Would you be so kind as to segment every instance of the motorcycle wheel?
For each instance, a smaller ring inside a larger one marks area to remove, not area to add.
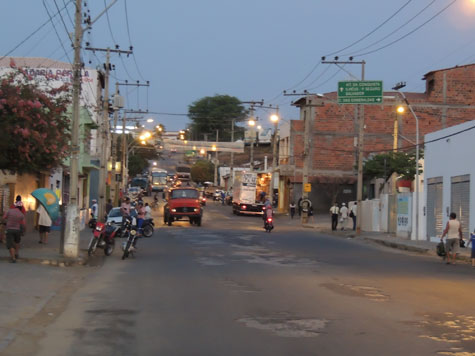
[[[122,260],[123,260],[128,257],[129,253],[129,250],[131,245],[131,241],[127,241],[127,243],[123,253]]]
[[[96,249],[98,243],[98,239],[93,236],[90,241],[88,249],[88,256],[92,256],[92,255]]]
[[[169,216],[167,219],[167,223],[169,227],[170,226],[172,225],[173,218]]]
[[[142,228],[143,230],[143,236],[148,238],[152,236],[154,231],[152,226],[149,223]]]
[[[106,256],[110,256],[113,252],[114,248],[114,243],[107,243],[104,249],[104,253]]]

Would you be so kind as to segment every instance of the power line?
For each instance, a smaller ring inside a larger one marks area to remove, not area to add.
[[[43,4],[48,15],[51,23],[53,27],[59,41],[67,57],[69,62],[71,62],[69,55],[66,50],[64,46],[60,36],[53,21],[53,19],[49,11],[45,2],[45,0],[43,0]],[[58,12],[59,14],[59,11]]]
[[[322,86],[328,82],[332,79],[340,72],[341,72],[345,65],[341,66],[343,67],[339,67],[339,69],[331,76],[328,79],[316,86],[311,88],[309,88],[306,90],[311,90],[316,89]]]
[[[369,54],[371,54],[386,48],[398,42],[412,34],[430,22],[441,14],[454,4],[458,0],[454,0],[446,6],[426,21],[411,31],[402,36],[395,40],[383,46],[368,52],[354,54],[353,57],[360,57]]]
[[[125,13],[126,21],[126,25],[129,42],[130,49],[132,50],[133,46],[132,47],[132,42],[130,33],[128,16],[127,1],[128,0],[124,0]],[[137,71],[142,80],[146,80],[143,76],[138,65],[136,58],[134,53],[132,53],[132,57],[134,61]]]
[[[71,42],[71,44],[73,43],[72,38],[67,27],[65,22],[64,21],[63,16],[62,16],[59,8],[57,4],[56,0],[54,0],[54,3],[59,14],[60,19],[63,24],[64,27],[67,35]]]
[[[438,0],[433,0],[415,15],[403,24],[382,38],[374,42],[367,46],[355,51],[358,52],[363,51],[383,41],[407,25],[411,22],[426,10],[436,2]],[[345,53],[347,54],[342,54],[342,56],[352,55],[350,54],[352,53]]]
[[[47,25],[50,21],[50,19],[41,25],[36,29],[29,35],[23,40],[13,48],[9,51],[3,56],[0,59],[1,60],[8,56],[14,51],[18,48],[24,43],[28,40],[40,30]],[[70,3],[74,1],[75,0],[69,0],[69,1],[61,10],[61,11],[65,9]],[[52,18],[56,17],[58,14],[57,12],[56,14],[52,16]]]
[[[379,25],[374,29],[368,33],[358,40],[343,48],[337,51],[335,51],[326,55],[327,56],[331,56],[341,52],[347,49],[364,40],[383,26],[393,18],[408,5],[413,1],[409,0],[388,18]]]

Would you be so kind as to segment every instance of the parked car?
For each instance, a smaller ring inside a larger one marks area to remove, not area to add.
[[[164,223],[171,226],[173,221],[179,220],[187,218],[191,224],[195,223],[196,225],[201,226],[203,210],[200,203],[200,195],[197,189],[189,187],[184,187],[180,188],[174,188],[169,191],[167,195],[167,201],[164,207]]]

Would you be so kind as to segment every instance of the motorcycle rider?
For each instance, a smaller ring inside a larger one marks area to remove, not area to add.
[[[264,212],[263,216],[264,224],[264,229],[268,218],[273,218],[273,210],[272,205],[269,199],[264,197],[265,200],[264,205]]]

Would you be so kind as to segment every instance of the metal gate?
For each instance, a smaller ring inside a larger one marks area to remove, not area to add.
[[[427,238],[434,237],[441,236],[443,229],[443,199],[443,177],[437,177],[428,179],[427,194]]]
[[[457,219],[461,222],[462,226],[462,232],[464,237],[469,236],[469,220],[470,192],[470,175],[460,175],[462,176],[451,177],[451,212],[455,212],[457,215]]]

